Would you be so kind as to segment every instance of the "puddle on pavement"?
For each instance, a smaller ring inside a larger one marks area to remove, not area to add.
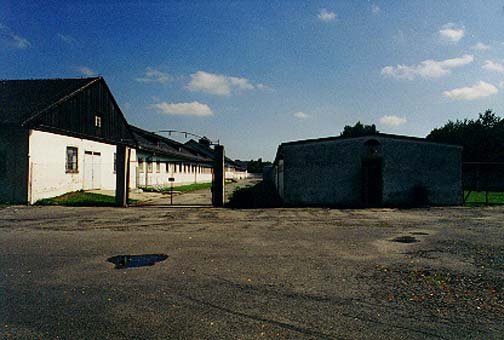
[[[392,242],[407,243],[414,243],[419,241],[414,237],[410,236],[399,236],[401,237],[397,237],[393,239],[392,238]]]
[[[164,254],[144,254],[142,255],[119,255],[108,258],[107,261],[108,262],[115,264],[115,269],[134,268],[146,266],[153,266],[156,262],[160,262],[165,260],[169,257]]]
[[[412,235],[425,235],[423,236],[429,235],[429,233],[423,232],[411,232]]]

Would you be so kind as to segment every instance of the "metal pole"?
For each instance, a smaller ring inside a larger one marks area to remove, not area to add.
[[[170,197],[170,205],[173,205],[173,182],[171,182],[171,189],[170,194],[171,192]]]

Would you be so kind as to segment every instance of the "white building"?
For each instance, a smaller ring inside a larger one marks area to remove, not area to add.
[[[248,178],[248,174],[247,169],[243,167],[239,164],[231,159],[225,156],[225,180],[240,180]],[[194,151],[202,154],[211,159],[215,158],[214,157],[214,151],[211,147],[210,140],[204,137],[197,141],[191,139],[183,145]]]
[[[0,81],[0,201],[23,203],[33,203],[40,199],[55,196],[72,191],[94,189],[115,189],[115,159],[116,145],[120,143],[134,146],[134,141],[125,118],[105,82],[101,77],[74,79],[12,80]],[[136,170],[134,166],[130,170],[130,187],[136,187]],[[136,159],[135,150],[132,150],[132,159]]]
[[[174,180],[172,185],[177,186],[198,183],[208,183],[212,182],[212,176],[213,160],[202,153],[191,149],[180,143],[151,132],[146,131],[137,127],[130,126],[136,145],[136,182],[138,187],[165,187],[171,185],[170,177]]]

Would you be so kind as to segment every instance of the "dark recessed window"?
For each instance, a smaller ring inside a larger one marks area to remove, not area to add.
[[[140,158],[138,161],[138,168],[140,173],[143,173],[144,171],[144,160]]]
[[[157,161],[156,164],[156,172],[159,173],[160,173],[161,168],[161,164],[160,161]]]
[[[148,161],[147,164],[147,171],[148,173],[152,173],[153,171],[153,163],[150,161]]]
[[[78,148],[74,147],[67,147],[66,152],[66,173],[78,173]]]

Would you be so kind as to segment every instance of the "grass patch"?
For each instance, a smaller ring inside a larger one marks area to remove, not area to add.
[[[465,204],[469,206],[473,206],[486,205],[485,192],[480,192],[472,191],[467,199],[466,198]],[[488,192],[488,205],[504,205],[504,192]],[[463,196],[467,197],[468,191],[465,191]]]
[[[176,191],[184,193],[199,190],[210,189],[212,185],[211,181],[210,183],[198,183],[186,185],[178,186],[174,186],[172,190]],[[144,187],[141,189],[145,192],[153,192],[168,193],[171,191],[171,187],[169,186],[159,187],[147,186],[149,187]]]
[[[187,192],[199,190],[210,189],[212,185],[211,181],[210,183],[201,183],[186,185],[174,187],[174,190],[182,192]]]
[[[231,196],[227,206],[231,208],[251,209],[258,208],[270,208],[281,207],[282,205],[281,199],[272,184],[261,182],[253,186],[248,186],[244,188],[237,187]]]
[[[69,206],[83,206],[106,207],[115,206],[115,197],[106,195],[81,191],[77,191],[64,194],[56,197],[50,198],[42,199],[36,202],[35,205],[39,205],[46,206],[50,205]],[[138,202],[138,200],[129,199],[127,204],[134,204]]]

